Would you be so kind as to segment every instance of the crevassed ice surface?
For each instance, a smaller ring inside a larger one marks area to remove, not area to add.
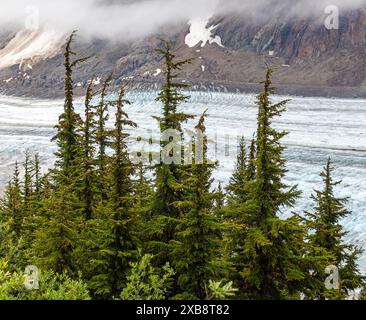
[[[300,213],[311,208],[310,196],[314,188],[322,187],[319,174],[329,155],[333,160],[336,167],[335,179],[343,179],[343,184],[337,188],[337,196],[350,197],[348,208],[354,213],[342,222],[349,232],[347,240],[366,249],[366,100],[356,99],[336,99],[291,97],[286,113],[280,118],[275,120],[274,124],[277,128],[289,131],[289,135],[282,140],[287,147],[288,171],[286,178],[287,184],[298,184],[303,193],[295,208],[283,211],[283,216],[287,216],[292,210]],[[26,149],[39,153],[45,168],[51,166],[54,160],[55,143],[49,141],[55,132],[54,127],[62,110],[63,101],[37,100],[0,96],[0,188],[4,187],[12,172],[14,161],[23,161],[23,154]],[[234,166],[236,154],[237,137],[243,135],[250,141],[256,126],[257,109],[255,105],[255,95],[245,94],[213,93],[193,92],[190,101],[180,108],[189,114],[198,115],[208,108],[207,128],[210,145],[209,154],[221,162],[215,174],[216,182],[227,183]],[[139,126],[134,135],[146,135],[146,129],[152,130],[155,137],[159,136],[157,122],[151,117],[160,115],[161,107],[155,100],[156,92],[135,92],[127,95],[133,104],[127,108],[129,115]],[[366,272],[366,253],[359,259],[362,270]],[[196,121],[190,121],[185,128],[193,128]],[[82,112],[82,101],[78,101],[76,108]],[[138,149],[138,144],[131,142],[131,150]],[[114,111],[111,110],[110,126],[112,125]],[[274,97],[275,102],[288,97]]]

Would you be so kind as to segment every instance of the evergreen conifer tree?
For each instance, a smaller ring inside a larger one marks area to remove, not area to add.
[[[82,128],[82,140],[81,144],[82,152],[80,161],[82,167],[82,194],[84,211],[83,214],[87,220],[91,219],[93,214],[94,200],[96,192],[96,178],[95,161],[94,157],[95,153],[95,146],[96,140],[95,133],[96,131],[95,108],[92,104],[92,100],[94,95],[93,90],[93,78],[89,84],[87,90],[85,100],[85,117]]]
[[[156,165],[156,170],[155,193],[152,205],[152,220],[149,227],[149,230],[153,241],[150,242],[152,252],[156,255],[156,259],[163,266],[169,259],[169,242],[175,238],[175,232],[176,226],[183,214],[180,204],[184,199],[184,188],[182,174],[184,170],[183,162],[167,164],[163,160],[160,164]],[[171,52],[171,43],[165,42],[165,46],[157,50],[162,56],[165,62],[165,72],[164,70],[165,81],[159,94],[157,100],[163,104],[162,116],[156,119],[159,121],[161,133],[163,133],[167,130],[174,130],[183,138],[182,124],[193,117],[182,112],[178,112],[177,107],[186,101],[190,98],[179,91],[189,87],[187,84],[176,81],[178,73],[187,64],[192,60],[176,61],[176,56]],[[169,141],[161,141],[161,157],[165,156],[164,148],[168,145]],[[183,161],[183,154],[181,158]]]
[[[32,165],[31,156],[29,152],[29,150],[27,150],[25,154],[24,171],[24,179],[23,190],[24,202],[25,210],[29,210],[31,199],[33,192],[33,187],[32,182],[34,173],[34,169]]]
[[[245,202],[246,192],[244,191],[244,187],[247,177],[247,170],[248,172],[247,164],[247,160],[246,145],[244,137],[241,137],[239,144],[235,171],[234,172],[230,180],[229,186],[227,188],[230,195],[230,201],[234,201]]]
[[[10,234],[12,234],[15,240],[19,240],[21,234],[23,222],[24,215],[23,214],[23,197],[21,188],[21,184],[19,168],[18,163],[16,162],[13,176],[6,190],[5,195],[1,204],[1,209],[2,215],[7,221],[9,228]]]
[[[111,176],[110,181],[112,182],[108,205],[105,209],[98,226],[100,237],[99,241],[100,245],[97,256],[92,263],[96,269],[95,275],[91,280],[92,286],[98,296],[107,298],[111,298],[120,294],[125,284],[128,270],[130,269],[130,263],[135,260],[137,247],[136,246],[135,232],[136,219],[133,215],[132,209],[134,204],[133,193],[133,184],[132,177],[135,169],[129,158],[127,140],[129,135],[126,131],[128,127],[136,127],[136,124],[129,119],[123,107],[131,103],[124,98],[125,93],[123,87],[119,93],[118,99],[114,104],[117,110],[116,115],[115,128],[110,133],[112,141],[110,145],[113,151],[113,155],[111,158]]]
[[[186,213],[178,227],[177,240],[175,244],[173,263],[178,275],[178,283],[182,291],[181,296],[188,299],[205,299],[206,295],[206,286],[211,278],[220,278],[222,263],[219,259],[219,254],[221,235],[223,227],[216,215],[214,213],[214,201],[216,196],[212,189],[212,172],[217,165],[210,163],[207,157],[207,137],[203,136],[206,130],[204,122],[207,114],[203,113],[196,128],[199,133],[193,140],[193,163],[186,172],[187,175],[185,188],[186,192],[185,196],[184,205],[186,208]],[[202,139],[202,141],[196,141]]]
[[[315,194],[312,195],[312,199],[315,203],[315,207],[313,212],[307,212],[307,224],[311,232],[309,236],[310,244],[317,248],[323,249],[333,257],[322,264],[320,270],[318,269],[313,272],[313,278],[319,281],[318,290],[314,290],[310,292],[312,297],[318,299],[346,299],[354,290],[363,287],[364,278],[361,274],[357,264],[357,260],[362,252],[360,248],[345,243],[344,238],[347,234],[340,223],[341,220],[351,214],[346,207],[348,198],[337,198],[334,189],[343,181],[334,181],[332,176],[334,169],[330,157],[320,175],[323,182],[323,188],[320,190],[315,190]],[[327,277],[325,270],[329,265],[333,265],[339,269],[339,289],[336,290],[332,289],[327,290],[324,284]]]
[[[35,154],[33,163],[34,177],[34,192],[35,200],[38,204],[39,203],[41,199],[42,189],[42,181],[41,170],[40,165],[41,167],[39,156],[38,154]]]
[[[231,254],[235,274],[240,276],[236,280],[236,285],[244,296],[260,299],[274,299],[299,298],[302,283],[307,275],[307,266],[302,258],[305,253],[305,244],[306,230],[297,216],[283,220],[278,216],[283,208],[292,208],[299,193],[296,187],[288,187],[283,181],[284,176],[287,172],[285,166],[286,161],[283,155],[284,148],[281,143],[281,139],[288,133],[276,131],[272,126],[272,118],[281,115],[285,108],[287,100],[275,104],[271,104],[270,97],[274,90],[271,84],[272,70],[268,68],[266,72],[266,79],[262,82],[265,90],[257,96],[258,114],[258,124],[256,140],[256,180],[246,182],[246,188],[248,195],[247,201],[236,208],[235,214],[235,230],[232,234]]]
[[[225,193],[222,187],[221,181],[218,185],[216,193],[215,206],[216,210],[218,210],[219,211],[223,209],[225,205]]]
[[[109,110],[110,102],[106,101],[107,94],[113,78],[111,73],[106,79],[103,85],[100,98],[100,102],[97,106],[96,113],[97,120],[96,135],[96,142],[98,146],[97,155],[97,177],[99,182],[98,187],[99,194],[102,200],[105,201],[107,200],[107,196],[109,191],[108,188],[109,183],[107,179],[109,175],[109,169],[108,164],[110,160],[106,153],[107,148],[110,142],[110,132],[106,128],[106,123],[109,118]]]
[[[37,266],[53,270],[58,273],[68,272],[71,275],[76,275],[77,269],[74,251],[77,245],[79,239],[78,235],[82,216],[81,212],[83,207],[80,195],[80,172],[83,170],[80,164],[81,144],[81,137],[80,132],[81,122],[81,118],[79,114],[75,112],[73,98],[74,94],[73,77],[73,69],[78,65],[88,59],[89,57],[72,60],[72,58],[75,54],[71,47],[76,34],[74,31],[70,36],[66,44],[64,58],[65,56],[65,97],[64,110],[62,114],[59,118],[59,122],[57,126],[57,133],[53,139],[57,142],[58,150],[56,153],[57,160],[55,164],[55,168],[52,172],[52,180],[54,187],[51,196],[44,201],[45,213],[42,223],[44,228],[37,230],[34,248]]]
[[[254,181],[256,177],[256,141],[254,137],[251,142],[250,149],[247,166],[246,173],[246,181]]]
[[[77,132],[81,122],[80,115],[75,112],[74,105],[73,69],[82,62],[86,61],[89,57],[72,60],[72,58],[75,54],[71,47],[77,32],[74,31],[70,36],[66,44],[64,56],[65,60],[64,64],[65,68],[65,78],[64,82],[65,88],[65,96],[64,111],[60,116],[59,123],[56,127],[57,129],[57,133],[53,139],[57,142],[58,150],[56,154],[57,158],[56,166],[58,170],[56,172],[55,178],[58,184],[59,185],[72,183],[71,182],[75,174],[74,165],[75,167],[75,161],[78,157],[80,150],[80,140]]]
[[[18,167],[18,163],[16,163],[14,173],[12,179],[10,180],[2,198],[0,202],[0,232],[1,230],[0,239],[1,240],[0,247],[0,254],[8,260],[10,265],[14,268],[24,263],[24,259],[21,258],[22,253],[20,249],[20,244],[22,243],[23,225],[24,218],[23,211],[23,199],[20,176]]]

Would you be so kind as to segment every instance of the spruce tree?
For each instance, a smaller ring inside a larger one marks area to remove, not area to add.
[[[24,178],[21,179],[17,163],[16,162],[14,174],[5,191],[5,194],[0,203],[0,223],[3,229],[2,250],[6,251],[6,258],[12,267],[17,268],[23,268],[28,264],[31,253],[32,244],[34,237],[34,232],[36,227],[35,222],[35,218],[37,213],[36,200],[32,191],[33,180],[32,177],[33,167],[29,152],[27,150],[25,157],[25,162],[23,163],[24,171]]]
[[[82,194],[84,211],[83,214],[87,220],[91,219],[93,214],[96,181],[95,162],[94,156],[96,151],[95,146],[96,140],[95,133],[96,131],[95,108],[92,104],[92,100],[94,95],[93,88],[93,78],[89,84],[87,90],[85,100],[85,117],[82,128],[82,141],[81,143],[82,153],[80,161],[82,166]]]
[[[139,213],[140,218],[146,220],[151,213],[151,206],[153,191],[152,185],[152,181],[147,176],[152,167],[146,166],[141,162],[136,165],[136,169],[134,183],[134,196],[136,200],[136,206],[135,206]]]
[[[4,194],[0,202],[0,241],[1,239],[0,248],[0,252],[1,256],[7,259],[12,267],[16,267],[18,265],[23,263],[25,261],[21,257],[22,252],[19,249],[19,244],[21,240],[23,229],[23,222],[24,218],[23,211],[23,200],[20,177],[19,175],[18,164],[16,163],[13,176],[4,192]]]
[[[94,83],[94,78],[93,76],[88,85],[86,92],[84,106],[84,118],[79,129],[80,134],[81,146],[78,161],[80,169],[78,179],[78,188],[77,192],[80,196],[81,214],[85,219],[82,223],[78,244],[76,252],[78,268],[83,272],[85,279],[90,279],[92,272],[89,267],[89,262],[95,255],[94,251],[98,248],[94,240],[97,236],[98,216],[98,206],[103,207],[105,203],[99,205],[97,195],[99,194],[97,178],[96,162],[96,129],[97,125],[96,114],[96,106],[94,106],[93,101],[95,94],[93,89]]]
[[[76,52],[73,52],[71,47],[77,32],[74,31],[70,36],[66,44],[64,56],[65,78],[64,82],[65,90],[65,95],[64,110],[59,119],[59,123],[56,127],[57,129],[57,133],[53,139],[53,140],[57,142],[58,150],[56,154],[57,158],[56,166],[58,171],[55,178],[56,178],[58,184],[69,184],[72,179],[74,172],[73,167],[80,151],[80,143],[77,131],[81,122],[80,115],[75,112],[74,105],[73,69],[78,65],[88,59],[88,57],[72,60],[72,56],[74,56]]]
[[[184,188],[182,174],[184,170],[183,162],[167,164],[163,161],[155,167],[155,172],[156,177],[155,186],[155,193],[152,206],[152,220],[149,227],[149,232],[152,236],[151,249],[159,263],[163,265],[169,260],[169,242],[175,238],[175,230],[176,226],[183,214],[182,208],[180,208],[180,202],[184,200]],[[159,94],[157,100],[163,104],[162,116],[157,118],[160,125],[161,134],[168,130],[173,130],[183,138],[182,124],[193,117],[182,112],[178,112],[178,106],[189,99],[189,96],[184,95],[180,91],[189,87],[188,85],[175,80],[178,76],[178,72],[192,60],[176,61],[176,56],[172,52],[170,43],[165,42],[165,46],[157,50],[162,56],[165,62],[165,72],[164,70],[165,81]],[[161,157],[165,157],[164,148],[168,145],[169,141],[161,141]]]
[[[162,117],[158,118],[161,132],[170,129],[175,129],[182,133],[182,123],[193,117],[177,110],[179,105],[189,100],[190,97],[181,93],[181,90],[189,88],[189,84],[178,82],[175,79],[179,77],[179,71],[181,71],[184,66],[191,63],[193,59],[188,59],[180,61],[176,61],[176,55],[172,53],[171,43],[167,42],[164,42],[164,47],[156,50],[164,59],[166,71],[164,71],[165,81],[159,94],[156,100],[163,104],[163,112]],[[168,143],[162,142],[163,147]]]
[[[234,217],[235,215],[236,207],[239,207],[245,204],[248,199],[249,191],[252,187],[256,177],[256,142],[254,138],[252,139],[251,144],[249,150],[249,156],[247,153],[245,141],[244,137],[241,137],[238,147],[238,151],[235,169],[230,179],[229,184],[227,188],[228,194],[228,206],[224,211],[228,213],[234,212]]]
[[[243,189],[247,178],[247,160],[246,145],[244,137],[241,137],[238,148],[238,152],[235,170],[231,178],[230,177],[230,182],[227,189],[230,195],[229,200],[234,201],[245,202],[246,193]]]
[[[222,187],[222,186],[221,182],[219,182],[216,193],[215,205],[215,209],[218,211],[222,210],[224,208],[225,204],[225,193]]]
[[[33,192],[33,187],[32,183],[34,172],[34,170],[32,166],[31,156],[29,152],[29,150],[27,150],[25,154],[25,161],[23,166],[24,168],[24,177],[23,192],[24,200],[25,210],[29,210],[29,206],[31,201],[31,199]]]
[[[32,246],[35,236],[35,232],[39,223],[38,218],[41,205],[40,188],[39,181],[40,167],[38,157],[36,154],[34,161],[31,158],[29,151],[26,151],[24,165],[23,163],[24,171],[23,188],[22,192],[23,196],[23,207],[22,209],[23,213],[22,236],[22,247],[24,259],[28,261],[32,259]]]
[[[186,213],[178,227],[177,241],[173,250],[174,256],[172,260],[178,275],[178,283],[182,293],[178,296],[188,299],[204,299],[206,296],[206,286],[209,280],[215,278],[219,278],[222,271],[222,261],[219,260],[219,254],[221,235],[223,227],[216,215],[214,213],[214,203],[216,195],[212,190],[212,172],[218,164],[211,164],[207,158],[207,137],[203,136],[206,130],[204,122],[207,114],[203,113],[196,128],[199,133],[193,140],[193,163],[186,172],[187,176],[186,179],[184,205]],[[198,157],[196,150],[201,154]],[[202,139],[202,141],[196,141]]]
[[[36,202],[38,202],[39,203],[41,199],[42,189],[42,181],[41,170],[40,165],[41,167],[39,156],[38,154],[35,154],[33,163],[34,179],[34,194]]]
[[[314,212],[306,212],[307,224],[311,232],[309,236],[310,244],[317,248],[323,249],[333,257],[320,266],[323,268],[313,271],[313,278],[317,279],[320,284],[317,291],[310,292],[312,298],[321,299],[342,299],[347,298],[354,290],[363,286],[364,278],[360,273],[357,263],[357,260],[362,252],[360,248],[345,243],[344,238],[347,234],[339,222],[352,213],[346,207],[348,199],[336,197],[334,188],[342,183],[342,181],[334,181],[332,176],[334,171],[332,164],[330,157],[320,175],[324,185],[321,190],[315,190],[315,194],[311,197],[315,203]],[[339,270],[339,290],[331,289],[327,290],[324,284],[328,275],[325,274],[325,268],[330,265],[335,265]]]
[[[248,160],[246,172],[246,181],[254,181],[256,177],[256,141],[254,137],[251,142]]]
[[[113,151],[113,155],[111,158],[111,194],[107,197],[110,199],[98,226],[100,237],[99,242],[98,255],[92,262],[95,269],[95,274],[91,280],[91,284],[98,297],[111,298],[120,294],[125,284],[128,271],[130,267],[130,263],[135,260],[136,252],[135,226],[136,218],[132,215],[134,202],[133,195],[133,184],[132,177],[135,169],[129,158],[127,142],[129,135],[126,131],[128,127],[136,127],[136,124],[129,119],[123,107],[131,103],[124,98],[124,89],[122,88],[119,93],[118,99],[114,104],[117,110],[114,130],[110,131],[111,139],[111,147]]]
[[[43,269],[50,269],[60,274],[66,272],[73,276],[77,275],[76,257],[74,251],[79,240],[79,230],[81,223],[82,216],[75,208],[75,203],[78,203],[79,199],[72,188],[63,187],[62,189],[55,190],[50,197],[45,199],[43,204],[45,212],[40,223],[43,227],[36,230],[34,246],[34,264]]]
[[[59,122],[57,126],[57,133],[53,139],[57,142],[58,150],[56,154],[57,159],[54,170],[52,170],[52,182],[54,186],[52,193],[44,202],[45,211],[42,223],[44,228],[37,230],[34,246],[36,263],[40,267],[49,268],[58,273],[68,272],[72,275],[76,275],[76,258],[74,253],[78,240],[78,235],[82,214],[82,204],[80,190],[80,172],[83,170],[80,164],[81,144],[81,137],[80,132],[81,122],[81,118],[79,114],[75,112],[73,98],[74,94],[73,77],[73,69],[89,58],[71,59],[75,54],[72,50],[71,46],[77,33],[73,32],[70,36],[66,44],[64,58],[65,56],[65,97],[64,110],[59,118]]]
[[[246,189],[248,193],[247,201],[237,207],[235,213],[235,226],[232,235],[231,251],[233,265],[235,272],[239,277],[235,279],[236,285],[241,291],[242,296],[260,299],[274,299],[299,298],[302,284],[308,272],[306,264],[302,258],[305,253],[305,244],[306,230],[296,215],[283,221],[279,216],[280,212],[285,208],[292,208],[299,193],[296,187],[289,187],[282,181],[287,171],[285,167],[286,161],[283,155],[284,148],[280,140],[288,133],[276,131],[272,126],[272,118],[281,115],[285,108],[287,100],[274,104],[270,102],[270,97],[274,92],[271,83],[272,70],[268,68],[266,72],[266,79],[262,83],[265,89],[257,96],[258,114],[258,124],[256,140],[256,180],[246,182]]]
[[[108,177],[108,163],[109,159],[106,153],[107,148],[110,142],[110,134],[106,127],[106,123],[109,118],[109,108],[110,102],[106,101],[107,94],[113,78],[111,73],[106,79],[103,85],[100,97],[100,101],[97,106],[96,113],[97,120],[96,135],[96,142],[98,146],[97,155],[97,177],[99,182],[98,186],[99,194],[102,200],[105,201],[107,200],[108,186],[109,182],[105,179]]]
[[[9,228],[10,233],[13,237],[15,241],[19,240],[21,234],[23,222],[24,215],[23,214],[23,197],[21,188],[21,184],[19,168],[18,163],[16,162],[13,176],[6,190],[5,195],[1,204],[1,209],[2,215],[7,221]]]
[[[148,176],[150,170],[151,172],[151,167],[141,162],[135,165],[136,169],[133,182],[134,183],[133,190],[133,196],[135,200],[135,204],[133,208],[134,214],[136,218],[137,227],[138,231],[138,244],[139,248],[143,251],[148,251],[147,247],[149,243],[149,235],[146,231],[149,227],[151,223],[152,213],[152,202],[154,194],[153,185],[151,180]]]

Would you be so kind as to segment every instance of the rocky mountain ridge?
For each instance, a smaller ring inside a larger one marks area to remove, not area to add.
[[[75,44],[75,51],[82,55],[90,55],[94,57],[75,71],[75,84],[76,92],[82,94],[88,82],[95,74],[97,87],[103,81],[103,77],[110,72],[114,73],[115,85],[119,85],[123,82],[136,89],[155,88],[162,80],[161,68],[162,60],[154,50],[159,45],[161,36],[170,39],[179,58],[193,57],[194,61],[182,74],[182,81],[191,82],[194,90],[245,91],[256,91],[263,75],[265,63],[272,65],[276,72],[274,80],[280,94],[291,94],[317,96],[366,97],[366,8],[341,13],[339,30],[327,30],[320,19],[282,19],[283,12],[279,12],[265,19],[259,19],[240,16],[224,16],[192,21],[191,25],[181,24],[169,34],[163,32],[132,43],[121,43],[95,39],[87,42],[79,41]],[[32,96],[50,98],[63,96],[63,65],[62,44],[66,36],[57,34],[48,30],[36,36],[28,42],[19,36],[19,32],[0,33],[0,94]],[[41,52],[38,56],[34,51],[39,47]]]

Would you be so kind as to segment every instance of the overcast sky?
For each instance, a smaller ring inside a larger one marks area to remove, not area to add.
[[[113,39],[130,39],[147,35],[155,32],[167,26],[171,26],[178,23],[184,23],[195,17],[208,17],[214,14],[239,12],[244,17],[254,10],[263,15],[269,15],[273,12],[273,8],[279,2],[285,7],[284,11],[295,17],[299,16],[304,17],[310,15],[322,14],[326,5],[338,5],[340,9],[360,7],[365,4],[366,0],[240,0],[0,0],[0,27],[4,28],[15,24],[19,27],[23,27],[27,23],[32,22],[32,18],[36,17],[38,9],[40,25],[55,28],[63,32],[67,32],[77,28],[84,36],[92,36],[105,37]],[[284,5],[285,1],[289,5]]]

